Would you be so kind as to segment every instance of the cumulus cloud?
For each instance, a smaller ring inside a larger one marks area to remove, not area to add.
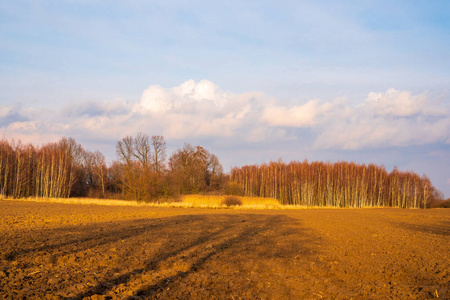
[[[449,143],[450,119],[448,107],[431,102],[426,93],[419,95],[413,95],[409,92],[390,89],[383,93],[370,93],[365,101],[359,105],[345,107],[346,111],[342,115],[348,116],[342,118],[340,110],[335,110],[328,120],[323,122],[318,129],[319,133],[315,141],[315,148],[332,148],[355,149],[379,147],[419,145],[438,142]]]
[[[144,111],[148,111],[158,113],[162,112],[163,113],[171,109],[173,102],[170,98],[170,93],[165,89],[158,85],[152,85],[144,91],[141,100],[140,105],[137,109],[143,109]]]
[[[224,104],[228,102],[234,95],[222,91],[213,83],[207,80],[202,80],[197,83],[193,80],[188,80],[179,86],[170,89],[166,89],[158,85],[152,85],[143,92],[140,103],[136,108],[146,111],[159,113],[171,111],[174,112],[187,113],[191,112],[196,113],[203,109],[208,111],[222,108]]]
[[[450,119],[448,106],[431,100],[427,93],[415,95],[408,91],[401,91],[389,88],[386,92],[370,92],[364,101],[352,104],[341,98],[331,101],[310,100],[303,104],[287,106],[275,102],[266,105],[261,120],[272,127],[283,127],[308,128],[314,132],[314,138],[313,147],[319,149],[325,148],[352,149],[398,146],[420,145],[439,142],[450,144]]]
[[[42,142],[48,139],[54,140],[55,136],[69,136],[79,139],[116,140],[140,131],[164,136],[168,139],[203,139],[218,140],[226,138],[235,142],[263,142],[270,143],[297,140],[303,144],[308,139],[309,145],[301,145],[309,148],[360,149],[381,147],[419,145],[438,142],[450,144],[450,120],[448,104],[433,101],[427,93],[414,95],[410,92],[391,89],[384,92],[370,92],[364,101],[351,103],[343,97],[328,101],[324,101],[317,99],[299,102],[289,106],[276,99],[272,99],[260,92],[252,92],[237,94],[221,90],[216,84],[207,80],[198,81],[189,80],[171,89],[152,84],[144,90],[139,101],[126,101],[122,99],[73,103],[58,111],[29,109],[23,110],[12,107],[0,107],[0,134],[9,138],[16,137],[28,141],[34,136],[43,136]]]
[[[323,121],[332,111],[337,109],[341,104],[340,99],[334,102],[324,102],[322,103],[318,100],[311,100],[301,105],[296,105],[289,107],[273,104],[267,106],[264,110],[261,120],[268,123],[271,126],[294,127],[311,127]]]
[[[142,117],[146,116],[153,120],[146,123],[153,123],[169,138],[204,137],[230,137],[255,139],[254,136],[247,136],[249,132],[262,124],[258,121],[260,113],[267,101],[264,95],[260,93],[251,93],[235,94],[221,90],[217,85],[207,80],[198,81],[188,80],[179,86],[167,89],[157,85],[152,85],[143,92],[140,102],[135,105],[134,113]],[[259,138],[270,138],[265,135]],[[267,131],[269,135],[271,131],[269,127]]]
[[[388,89],[385,93],[380,93],[370,92],[366,100],[365,104],[369,109],[373,109],[376,114],[381,116],[388,115],[392,116],[405,117],[414,115],[420,113],[424,113],[426,108],[425,106],[427,99],[425,94],[414,96],[408,91],[398,91],[394,89]]]
[[[174,88],[165,88],[154,84],[144,90],[139,101],[129,102],[120,99],[111,101],[94,101],[74,103],[66,106],[61,111],[41,111],[28,114],[29,123],[24,123],[24,120],[6,120],[0,127],[0,133],[9,138],[19,136],[25,140],[27,135],[39,135],[50,134],[95,139],[118,139],[126,135],[132,135],[140,131],[150,134],[162,134],[168,139],[179,139],[204,138],[219,139],[225,137],[234,139],[238,141],[257,141],[278,139],[282,136],[284,131],[261,122],[260,117],[268,102],[267,98],[264,94],[256,92],[237,94],[223,91],[215,84],[207,80],[198,81],[189,80]]]

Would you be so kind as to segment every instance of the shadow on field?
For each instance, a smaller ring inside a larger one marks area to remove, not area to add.
[[[104,295],[110,292],[118,294],[128,291],[128,296],[151,297],[160,293],[167,293],[168,287],[196,273],[201,272],[221,274],[231,266],[238,268],[244,273],[265,265],[276,265],[276,261],[286,261],[289,268],[292,261],[298,258],[308,260],[319,254],[316,247],[319,242],[310,231],[305,229],[299,221],[282,215],[244,214],[204,214],[179,216],[156,219],[143,219],[113,222],[107,222],[23,232],[11,239],[8,244],[11,251],[4,252],[3,259],[29,270],[47,262],[53,266],[47,271],[41,269],[39,276],[29,281],[29,289],[43,294],[56,293],[68,299],[80,299],[94,295]],[[55,277],[66,278],[53,287],[48,285],[47,281]]]
[[[15,246],[13,250],[4,254],[4,259],[11,261],[16,260],[19,256],[33,255],[33,253],[54,251],[53,256],[54,260],[58,256],[83,251],[90,248],[112,243],[138,235],[150,230],[155,226],[151,224],[145,219],[129,221],[115,223],[111,222],[105,223],[97,223],[84,226],[67,226],[55,229],[46,229],[23,233],[18,235],[18,241],[11,243]]]
[[[421,224],[407,223],[392,223],[398,227],[409,230],[414,231],[426,233],[439,235],[448,236],[450,235],[450,222],[448,221],[440,221],[440,222],[433,224],[427,224],[419,223]]]
[[[169,269],[171,263],[184,262],[190,264],[187,269],[177,271],[173,274],[159,278],[155,282],[145,284],[135,292],[132,296],[150,297],[167,290],[170,286],[194,273],[199,272],[210,261],[236,264],[251,260],[257,266],[258,260],[275,258],[292,259],[298,255],[306,257],[311,255],[311,238],[299,225],[297,220],[293,220],[283,216],[249,215],[202,215],[200,216],[178,216],[164,219],[155,224],[155,220],[148,220],[147,231],[142,235],[143,241],[151,241],[157,236],[164,237],[164,244],[153,256],[143,261],[144,266],[127,272],[99,283],[95,286],[79,294],[75,298],[79,299],[96,294],[104,294],[120,285],[127,285],[137,277],[152,272],[157,273]],[[225,261],[218,261],[218,256],[225,256]],[[220,273],[220,269],[211,271]]]

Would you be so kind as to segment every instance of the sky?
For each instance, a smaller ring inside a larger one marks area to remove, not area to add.
[[[108,161],[115,161],[115,144],[124,136],[142,133],[165,136],[169,153],[188,143],[202,146],[219,157],[226,171],[235,166],[268,162],[272,160],[295,161],[353,161],[357,163],[384,165],[387,170],[397,169],[427,175],[446,198],[450,197],[450,1],[283,1],[182,1],[84,1],[40,1],[0,0],[0,137],[37,145],[58,140],[62,137],[72,137],[86,149],[104,153]]]

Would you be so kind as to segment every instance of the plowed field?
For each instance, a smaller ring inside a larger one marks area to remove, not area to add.
[[[420,210],[385,209],[333,209],[263,210],[156,208],[58,204],[1,200],[0,208],[0,299],[260,299],[409,299],[450,298],[450,209]]]

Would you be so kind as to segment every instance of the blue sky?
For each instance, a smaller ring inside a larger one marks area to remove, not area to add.
[[[384,164],[389,171],[395,166],[429,176],[436,187],[450,198],[450,1],[444,1],[184,1],[0,1],[0,135],[38,144],[65,136],[72,136],[86,148],[102,152],[113,161],[115,142],[123,136],[141,131],[151,135],[165,135],[170,150],[182,147],[183,143],[201,144],[220,157],[227,171],[231,166],[275,160],[350,160],[362,163]]]

